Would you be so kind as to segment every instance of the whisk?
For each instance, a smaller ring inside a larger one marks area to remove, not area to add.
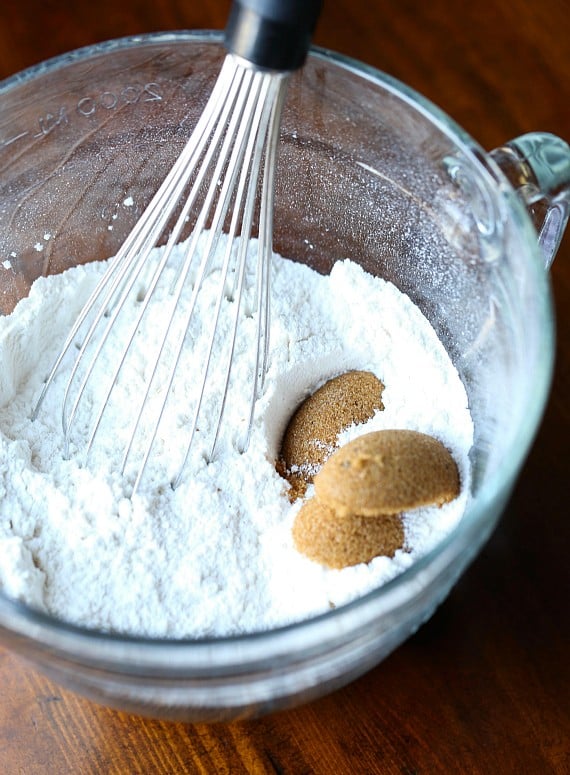
[[[178,411],[176,423],[184,425],[185,443],[172,485],[177,486],[199,432],[205,459],[212,460],[220,434],[236,360],[236,342],[242,326],[248,325],[246,336],[255,355],[248,368],[246,408],[237,446],[241,452],[248,447],[254,419],[255,405],[261,391],[268,362],[274,178],[282,108],[290,73],[303,65],[322,0],[240,0],[233,3],[225,32],[226,55],[210,98],[183,151],[84,306],[52,366],[32,416],[36,417],[58,373],[65,373],[62,408],[64,455],[71,456],[82,443],[86,459],[105,426],[112,435],[114,418],[121,409],[122,383],[142,345],[140,333],[145,324],[161,328],[155,352],[148,355],[141,391],[122,448],[121,476],[125,474],[128,460],[135,463],[131,495],[137,491],[167,414],[167,403],[182,401],[176,393],[175,376],[185,366],[184,353],[197,345],[192,327],[206,284],[218,283],[210,323],[198,333],[207,342],[193,382],[196,386],[191,413]],[[111,368],[102,355],[121,330],[121,339]],[[212,403],[209,384],[216,374],[220,386]],[[123,325],[122,320],[131,306],[137,308]],[[257,252],[251,248],[257,222]],[[81,407],[86,403],[89,420],[85,422]],[[162,442],[162,454],[173,454]]]

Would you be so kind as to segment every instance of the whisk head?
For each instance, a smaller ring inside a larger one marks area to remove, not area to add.
[[[214,456],[228,403],[240,407],[240,427],[229,429],[233,444],[243,451],[248,445],[254,417],[254,409],[267,367],[270,311],[269,296],[274,176],[281,114],[288,77],[287,73],[261,70],[228,53],[209,100],[185,148],[86,303],[53,366],[34,411],[35,417],[54,381],[63,379],[62,421],[66,455],[89,454],[103,437],[122,448],[121,473],[133,478],[132,493],[137,490],[152,454],[169,457],[172,485],[177,485],[191,453],[197,452],[208,460]],[[182,448],[171,443],[183,435]]]

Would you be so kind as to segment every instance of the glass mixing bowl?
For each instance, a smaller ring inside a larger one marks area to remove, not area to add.
[[[404,86],[364,65],[323,50],[313,50],[303,71],[293,76],[285,109],[276,182],[275,249],[327,273],[335,261],[349,257],[406,292],[431,321],[465,383],[475,424],[472,499],[461,523],[437,548],[393,581],[350,604],[298,624],[248,636],[180,641],[123,637],[68,625],[0,595],[0,641],[63,685],[107,705],[164,718],[192,720],[228,720],[301,703],[343,685],[374,666],[428,619],[490,534],[506,502],[540,421],[552,375],[554,326],[547,270],[567,218],[570,151],[563,141],[545,134],[526,136],[488,154],[438,109]],[[8,314],[38,276],[114,254],[180,149],[206,101],[224,54],[219,34],[180,32],[119,40],[81,50],[34,67],[0,84],[0,308]],[[36,248],[47,231],[51,236],[41,252]],[[117,208],[129,196],[134,206]]]

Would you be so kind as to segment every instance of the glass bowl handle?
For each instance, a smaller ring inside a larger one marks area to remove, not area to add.
[[[549,133],[533,132],[521,136],[490,152],[491,156],[501,169],[523,200],[537,231],[539,243],[542,249],[546,268],[550,267],[560,244],[568,219],[570,208],[570,146],[562,139]]]

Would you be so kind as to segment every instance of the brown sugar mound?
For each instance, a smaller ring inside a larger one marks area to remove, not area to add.
[[[336,512],[340,516],[357,514],[367,518],[383,514],[393,514],[427,505],[441,505],[454,499],[459,494],[460,486],[457,466],[448,450],[437,439],[425,434],[408,430],[385,430],[362,435],[342,447],[331,456],[315,478],[314,483],[316,496],[320,502]]]
[[[401,513],[425,505],[442,505],[458,496],[460,488],[459,475],[455,462],[449,452],[437,439],[422,433],[406,430],[385,430],[362,435],[333,453],[324,464],[314,479],[315,497],[305,502],[297,515],[293,527],[293,537],[297,550],[316,562],[337,569],[369,561],[380,555],[392,557],[397,549],[404,548],[405,537]]]
[[[364,371],[349,371],[327,381],[301,404],[289,422],[283,438],[278,469],[289,480],[296,495],[303,494],[307,484],[312,482],[315,475],[337,447],[338,434],[353,424],[360,424],[374,416],[375,412],[384,408],[381,398],[384,387],[382,383],[374,374]]]
[[[378,555],[393,557],[397,549],[403,548],[404,542],[404,529],[399,515],[384,515],[374,518],[352,515],[348,517],[342,517],[315,498],[311,498],[302,507],[296,517],[292,532],[297,550],[315,562],[337,569],[368,562]]]

